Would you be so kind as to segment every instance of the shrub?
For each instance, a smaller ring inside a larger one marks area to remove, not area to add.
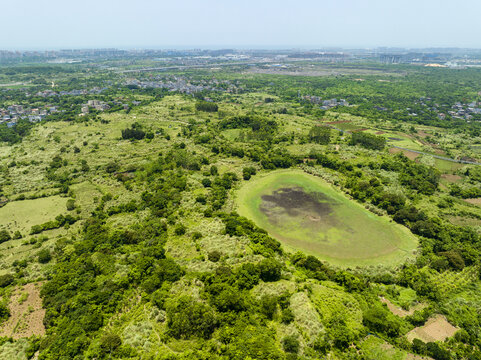
[[[185,339],[195,336],[208,339],[216,327],[217,322],[213,311],[209,306],[200,302],[196,302],[191,298],[186,295],[168,302],[166,310],[167,314],[167,325],[171,335],[178,339],[182,338]]]
[[[4,304],[0,304],[0,320],[7,320],[10,315],[10,311],[6,305]]]
[[[197,240],[201,238],[202,238],[203,234],[202,236],[202,233],[197,231],[196,233],[195,231],[192,235],[192,239],[195,240]]]
[[[12,238],[10,234],[7,230],[3,229],[1,230],[0,231],[0,243],[2,243],[11,240],[11,238]]]
[[[214,262],[215,262],[219,261],[222,255],[222,253],[220,251],[216,250],[209,252],[208,257],[209,261]]]
[[[38,260],[38,262],[44,264],[49,262],[52,258],[50,251],[47,249],[43,249],[37,254]]]
[[[298,353],[300,345],[299,346],[299,341],[295,335],[291,335],[287,336],[282,339],[282,343],[284,350],[285,351],[291,353]]]
[[[277,310],[277,299],[275,296],[271,295],[263,295],[260,301],[261,312],[269,319],[272,319]]]
[[[141,140],[142,139],[146,136],[145,132],[141,129],[141,127],[138,123],[134,123],[131,128],[124,129],[121,133],[124,140],[129,139]]]
[[[196,110],[200,111],[209,112],[217,112],[218,110],[218,105],[214,103],[205,101],[198,101],[195,106]]]
[[[109,173],[113,173],[119,170],[119,165],[115,162],[111,162],[106,165],[106,172]]]
[[[100,346],[106,354],[107,353],[111,353],[119,347],[121,346],[122,342],[120,337],[116,334],[107,334],[102,337],[100,342]]]
[[[186,232],[186,227],[182,224],[181,223],[176,226],[174,231],[176,235],[184,235]]]
[[[14,276],[11,274],[5,274],[0,276],[0,287],[2,288],[7,286],[13,283],[14,281]]]
[[[71,199],[69,199],[66,204],[66,207],[68,211],[71,211],[75,209],[75,200]]]
[[[270,259],[265,259],[261,261],[258,265],[258,266],[260,273],[260,278],[264,281],[268,282],[277,281],[280,279],[281,275],[281,264],[275,260],[268,258]]]
[[[368,149],[377,150],[381,150],[385,147],[386,141],[384,137],[362,132],[354,132],[351,138],[350,145],[360,145]]]
[[[290,324],[295,318],[293,313],[291,309],[289,308],[287,308],[283,310],[281,316],[281,322],[285,324]]]
[[[315,126],[310,129],[309,133],[309,137],[311,141],[316,143],[323,144],[329,144],[330,141],[331,129],[325,126]]]

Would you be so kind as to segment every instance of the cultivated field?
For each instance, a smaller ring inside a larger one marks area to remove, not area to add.
[[[298,170],[277,171],[255,177],[237,192],[237,207],[240,214],[251,219],[292,250],[302,250],[316,255],[333,264],[341,266],[366,265],[375,264],[389,266],[403,261],[414,254],[417,244],[416,238],[406,229],[370,212],[338,191],[322,180]]]

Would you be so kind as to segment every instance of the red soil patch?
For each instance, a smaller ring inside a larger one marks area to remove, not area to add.
[[[463,200],[471,204],[481,206],[481,198],[470,198],[469,199],[465,199]]]
[[[45,315],[45,309],[42,308],[42,301],[39,295],[39,290],[42,284],[43,283],[31,283],[21,287],[17,287],[10,298],[9,307],[11,315],[8,319],[0,328],[0,336],[12,337],[14,339],[25,338],[34,335],[43,336],[45,333],[45,328],[43,324],[43,320]]]
[[[450,324],[444,316],[438,314],[428,320],[422,327],[418,327],[412,330],[406,334],[407,339],[412,342],[415,337],[425,342],[443,341],[448,338],[454,335],[459,329]]]
[[[379,131],[374,134],[378,135],[385,134],[385,132],[383,131]]]

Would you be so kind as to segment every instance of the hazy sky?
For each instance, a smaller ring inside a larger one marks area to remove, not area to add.
[[[280,47],[287,48],[294,47],[311,48],[327,46],[360,47],[391,46],[416,47],[481,47],[481,0],[316,0],[159,0],[0,0],[0,49],[37,49],[103,47],[137,48],[146,47]]]

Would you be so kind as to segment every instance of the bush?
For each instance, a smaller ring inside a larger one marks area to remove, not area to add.
[[[109,173],[113,173],[119,170],[119,165],[115,162],[111,162],[106,165],[106,172]]]
[[[176,299],[172,299],[167,305],[166,311],[167,313],[167,325],[171,335],[178,339],[187,339],[193,336],[197,336],[205,339],[209,338],[212,333],[215,329],[217,322],[213,311],[209,306],[200,302],[197,302],[188,296],[183,296]]]
[[[209,112],[217,112],[218,110],[218,105],[214,103],[205,101],[198,101],[195,106],[196,110],[200,111]]]
[[[3,229],[4,230],[0,230],[0,243],[2,243],[11,240],[12,238],[10,234],[7,230]]]
[[[47,249],[43,249],[37,254],[38,262],[44,264],[50,262],[50,261],[52,258],[50,251]]]
[[[252,177],[251,176],[256,174],[256,169],[253,167],[247,167],[243,168],[243,178],[244,180],[248,180]]]
[[[134,123],[131,128],[129,128],[122,130],[122,137],[124,140],[129,139],[141,140],[142,139],[146,136],[145,132],[141,129],[141,127],[138,123]]]
[[[315,126],[310,129],[309,134],[309,139],[313,142],[320,144],[329,144],[330,141],[331,129],[326,126]]]
[[[176,235],[181,236],[179,235],[184,235],[186,232],[186,227],[182,224],[178,224],[175,228],[176,229],[174,231]]]
[[[291,353],[298,353],[299,349],[300,346],[299,341],[295,335],[291,335],[287,336],[282,339],[282,343],[284,350],[285,351]]]
[[[208,178],[203,178],[202,181],[202,185],[207,188],[207,187],[211,187],[211,180]]]
[[[290,324],[291,322],[295,320],[294,314],[290,308],[287,308],[283,310],[281,316],[281,322],[285,324]]]
[[[261,312],[269,319],[272,319],[277,310],[277,299],[275,296],[271,295],[263,295],[260,301]]]
[[[0,303],[0,320],[3,320],[1,321],[8,319],[8,318],[10,315],[10,311],[6,305]]]
[[[203,237],[202,233],[197,231],[198,232],[194,232],[192,235],[192,239],[195,240],[201,239]]]
[[[100,346],[104,352],[105,353],[111,353],[121,346],[122,342],[120,337],[116,334],[107,334],[102,337],[100,342]]]
[[[0,276],[0,288],[6,287],[14,282],[14,276],[11,274],[5,274]]]
[[[385,147],[386,141],[384,137],[362,132],[353,132],[351,138],[350,145],[360,145],[365,148],[375,150],[381,150]]]
[[[71,199],[69,199],[66,204],[66,207],[68,211],[71,211],[75,209],[75,200]]]
[[[263,259],[258,265],[259,270],[260,274],[260,278],[264,281],[268,282],[277,281],[280,279],[281,275],[281,265],[280,263],[273,259]]]
[[[209,261],[214,262],[215,262],[219,261],[222,255],[222,253],[220,251],[216,250],[209,252],[208,257]]]

